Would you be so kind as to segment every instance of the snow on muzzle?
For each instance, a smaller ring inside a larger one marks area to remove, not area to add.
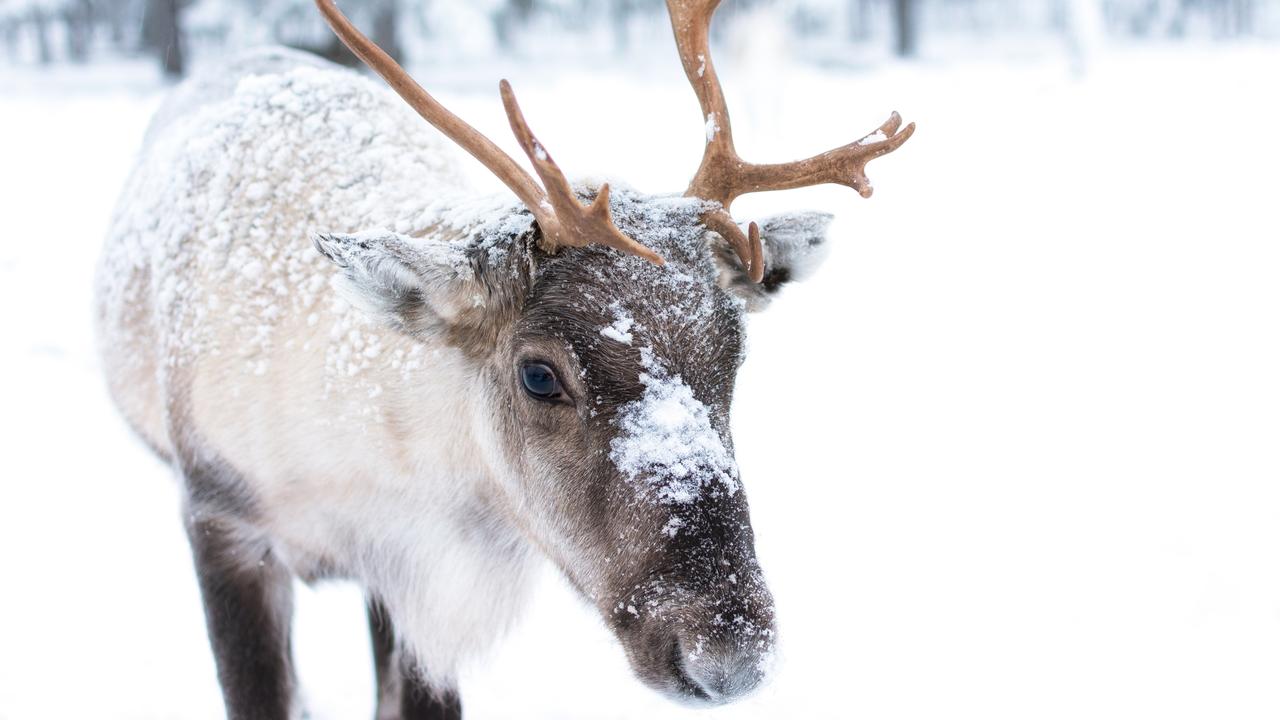
[[[648,685],[681,702],[695,705],[722,704],[735,700],[757,688],[772,670],[776,636],[773,600],[752,557],[749,569],[730,572],[727,564],[708,588],[703,571],[683,582],[669,580],[670,575],[691,575],[686,572],[663,574],[626,594],[613,609],[614,629],[637,676]]]
[[[611,443],[610,459],[635,492],[635,501],[647,509],[636,516],[651,518],[651,537],[641,544],[657,549],[643,565],[642,578],[621,592],[609,615],[636,674],[647,684],[682,702],[701,705],[727,703],[759,687],[772,666],[775,639],[774,606],[757,562],[745,496],[731,450],[713,424],[710,412],[687,385],[646,358],[646,372],[640,376],[646,390],[641,398],[620,408],[615,423],[619,431]]]

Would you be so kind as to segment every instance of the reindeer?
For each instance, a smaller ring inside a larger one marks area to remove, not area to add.
[[[377,673],[379,718],[459,717],[458,666],[491,643],[519,614],[534,572],[548,559],[612,629],[640,681],[681,702],[709,706],[741,698],[764,680],[775,643],[775,609],[756,558],[746,496],[733,452],[729,416],[736,372],[743,360],[744,313],[763,308],[780,287],[811,272],[825,248],[826,214],[791,213],[740,228],[728,210],[741,194],[837,182],[870,196],[865,163],[900,147],[915,129],[895,115],[868,137],[803,161],[769,165],[744,162],[735,151],[726,104],[709,51],[708,28],[719,0],[668,0],[679,56],[700,105],[707,141],[701,164],[683,196],[653,196],[603,185],[572,186],[530,129],[507,82],[499,86],[510,125],[540,184],[507,154],[436,101],[346,19],[330,0],[316,2],[337,35],[435,130],[422,126],[383,89],[351,71],[289,51],[258,53],[181,86],[156,116],[120,202],[99,267],[97,301],[99,344],[110,393],[127,421],[178,477],[184,492],[184,514],[227,713],[230,718],[289,718],[301,714],[289,648],[292,580],[352,579],[366,591]],[[478,159],[517,199],[478,197],[460,185],[439,133]]]

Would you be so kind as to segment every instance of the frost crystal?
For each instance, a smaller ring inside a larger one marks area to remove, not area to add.
[[[630,331],[634,324],[634,319],[622,308],[621,304],[616,301],[610,305],[616,320],[611,324],[600,329],[600,334],[605,337],[627,345],[632,343],[633,337]]]

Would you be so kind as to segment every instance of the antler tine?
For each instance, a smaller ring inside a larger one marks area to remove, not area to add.
[[[533,214],[542,231],[544,247],[549,253],[564,245],[579,246],[598,243],[663,264],[662,258],[648,248],[628,238],[613,224],[609,208],[609,187],[602,185],[593,204],[587,208],[578,202],[567,180],[530,131],[519,110],[509,84],[504,80],[501,85],[502,96],[513,130],[543,181],[544,189],[518,164],[491,141],[438,102],[410,77],[408,73],[380,48],[356,28],[331,0],[315,0],[316,5],[334,32],[351,51],[380,76],[422,117],[478,160],[514,192]]]
[[[726,206],[729,194],[721,183],[732,176],[726,168],[740,161],[735,148],[727,105],[709,49],[709,30],[712,17],[721,0],[667,0],[678,52],[685,73],[697,96],[705,125],[707,142],[701,164],[685,195],[721,201]]]
[[[738,176],[733,187],[733,197],[747,193],[790,189],[828,183],[844,185],[853,189],[865,198],[871,196],[873,189],[865,173],[865,166],[870,160],[896,150],[911,137],[915,129],[914,122],[895,132],[902,122],[900,116],[895,112],[879,129],[857,141],[803,160],[786,163],[760,165],[743,162],[738,169]]]
[[[764,270],[758,229],[753,223],[747,234],[733,221],[728,209],[735,196],[732,186],[733,168],[742,164],[733,142],[731,122],[726,102],[709,49],[709,32],[711,20],[721,0],[668,0],[667,4],[678,50],[684,71],[698,98],[706,131],[706,145],[701,163],[684,195],[719,202],[723,208],[708,212],[703,217],[704,224],[722,236],[736,252],[754,283],[762,279]]]
[[[622,252],[639,256],[659,265],[665,264],[663,258],[646,246],[636,242],[621,232],[613,223],[609,206],[610,189],[607,183],[600,186],[595,200],[588,206],[582,206],[566,177],[530,129],[519,106],[510,83],[503,79],[500,83],[500,92],[513,133],[532,163],[546,190],[549,215],[553,211],[555,220],[553,224],[541,222],[546,249],[550,252],[561,246],[583,246],[594,243],[606,245]]]
[[[701,163],[685,194],[720,203],[722,209],[713,211],[703,217],[704,224],[724,237],[734,248],[755,282],[763,277],[763,267],[757,227],[745,234],[727,213],[734,199],[748,193],[790,189],[826,183],[840,184],[853,188],[863,197],[871,196],[872,187],[865,173],[866,162],[897,149],[915,132],[914,122],[899,130],[902,120],[896,112],[875,131],[855,142],[800,161],[774,164],[752,164],[741,159],[734,146],[727,105],[709,51],[709,30],[711,19],[721,0],[666,0],[678,50],[686,74],[699,100],[707,133],[707,143]]]
[[[702,218],[703,224],[709,229],[721,235],[736,253],[753,282],[760,282],[763,277],[764,267],[759,227],[755,222],[750,222],[748,230],[745,234],[726,209],[718,208],[704,214]]]

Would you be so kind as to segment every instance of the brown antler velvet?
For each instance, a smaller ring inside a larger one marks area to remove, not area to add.
[[[775,164],[756,164],[745,161],[739,156],[734,145],[728,109],[709,50],[709,31],[711,19],[721,0],[666,0],[682,65],[699,101],[707,135],[707,142],[702,161],[685,195],[718,202],[721,207],[704,215],[704,224],[724,237],[734,248],[754,281],[759,282],[764,272],[758,228],[753,222],[745,235],[729,214],[731,203],[740,195],[756,192],[791,189],[826,183],[847,185],[864,197],[870,197],[872,188],[865,174],[865,163],[900,147],[914,133],[914,122],[901,129],[901,118],[896,112],[877,130],[855,142],[800,161]]]

